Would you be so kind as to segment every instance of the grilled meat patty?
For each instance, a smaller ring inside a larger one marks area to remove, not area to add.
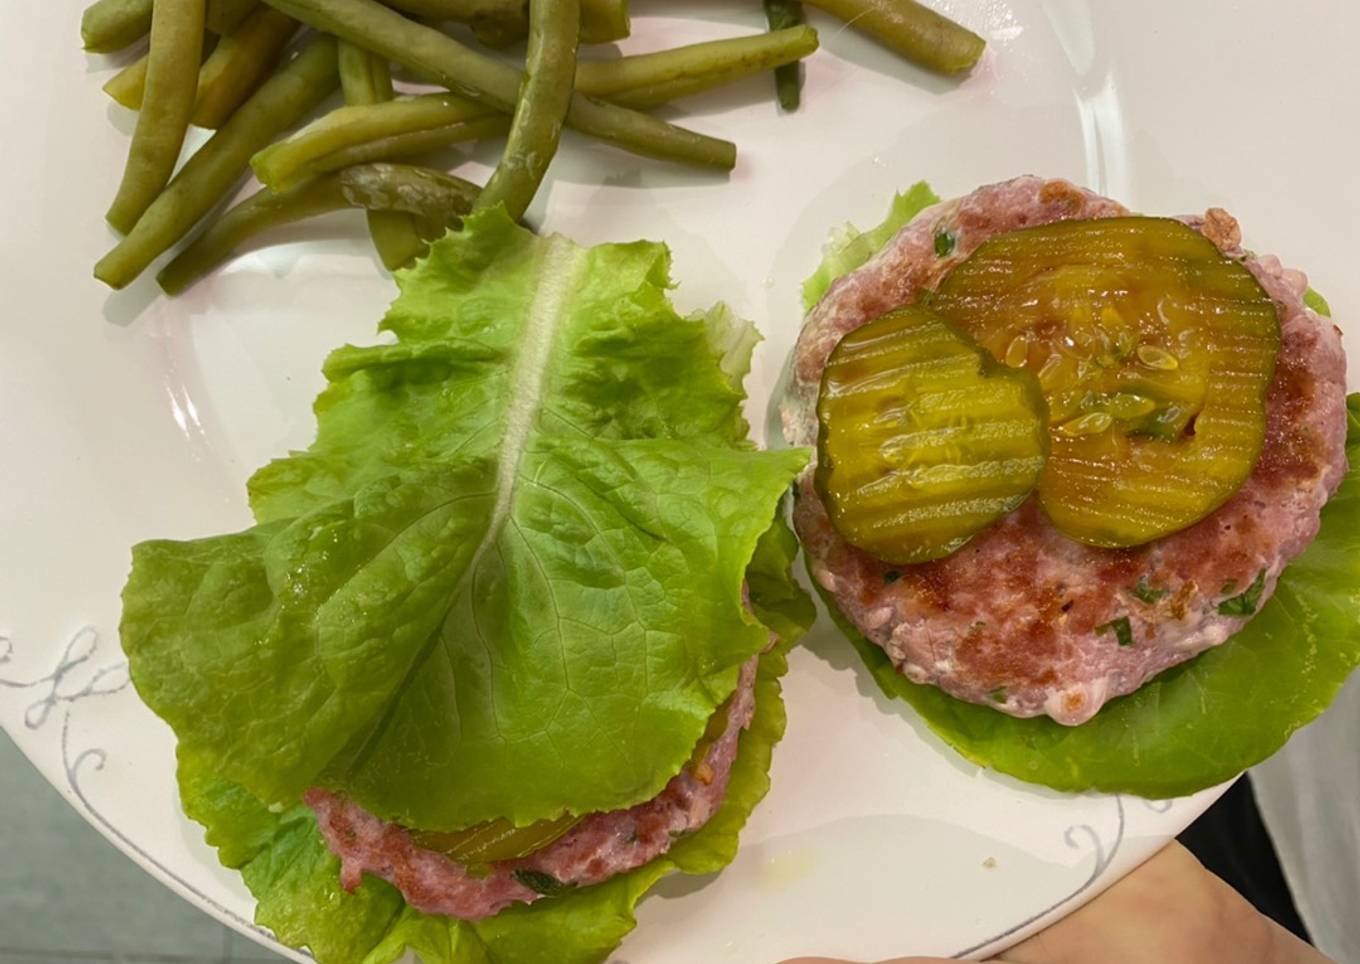
[[[1345,475],[1345,365],[1339,329],[1303,304],[1307,278],[1271,257],[1244,252],[1236,220],[1220,209],[1183,219],[1231,257],[1241,259],[1277,305],[1282,343],[1268,397],[1264,448],[1254,471],[1234,497],[1196,525],[1151,543],[1130,549],[1095,549],[1057,532],[1033,498],[948,557],[919,565],[891,566],[846,543],[832,526],[808,468],[799,480],[794,520],[815,577],[844,615],[912,681],[937,685],[953,696],[1024,718],[1044,714],[1068,726],[1089,720],[1107,700],[1134,691],[1152,676],[1230,638],[1272,593],[1282,568],[1315,538],[1321,509]],[[815,408],[822,371],[840,338],[893,308],[913,302],[992,235],[1064,219],[1128,215],[1124,206],[1063,181],[1030,176],[992,185],[922,211],[862,268],[838,280],[809,314],[795,350],[790,388],[781,407],[785,434],[791,444],[815,446],[818,429]],[[956,239],[951,255],[937,256],[934,237],[943,230]]]

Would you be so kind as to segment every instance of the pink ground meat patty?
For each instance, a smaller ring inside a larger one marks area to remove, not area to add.
[[[524,859],[494,863],[485,876],[473,876],[464,866],[439,853],[416,846],[407,830],[374,816],[355,803],[320,789],[309,790],[304,799],[314,812],[330,850],[341,858],[341,883],[348,891],[358,887],[364,873],[374,874],[399,888],[408,905],[425,913],[474,920],[488,917],[515,903],[532,903],[542,895],[521,881],[542,874],[561,884],[585,887],[641,866],[665,853],[678,835],[697,830],[708,822],[723,801],[742,732],[750,725],[754,712],[757,657],[744,664],[731,701],[726,728],[697,765],[681,770],[656,798],[629,809],[589,815],[558,840]]]
[[[1023,717],[1045,714],[1068,726],[1087,721],[1107,700],[1134,691],[1152,676],[1228,639],[1249,617],[1221,614],[1218,604],[1264,579],[1260,603],[1269,597],[1284,566],[1316,537],[1321,508],[1345,475],[1345,365],[1339,329],[1303,305],[1306,277],[1271,258],[1246,255],[1235,219],[1213,208],[1203,217],[1183,217],[1229,256],[1241,259],[1275,302],[1281,322],[1281,350],[1267,400],[1266,439],[1258,465],[1237,494],[1211,515],[1187,529],[1136,549],[1111,550],[1086,546],[1059,534],[1032,499],[947,558],[912,566],[891,566],[847,544],[834,529],[814,487],[811,467],[799,478],[794,520],[816,578],[848,619],[889,655],[899,671],[915,682],[937,685],[953,696]],[[815,445],[818,430],[815,406],[822,370],[843,335],[934,288],[950,269],[991,235],[1063,219],[1127,215],[1123,206],[1063,181],[1023,176],[929,208],[904,227],[877,257],[837,282],[809,315],[796,347],[790,387],[782,409],[785,436],[795,445]],[[939,229],[955,235],[955,252],[945,259],[934,254],[934,236]],[[1103,626],[1126,617],[1134,642],[1124,646]],[[1140,584],[1164,594],[1148,602],[1131,592]]]

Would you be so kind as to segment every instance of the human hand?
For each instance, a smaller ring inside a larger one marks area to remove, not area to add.
[[[1329,959],[1257,911],[1233,889],[1207,870],[1182,846],[1174,842],[1078,911],[991,959],[996,964],[1210,964],[1327,964]],[[947,964],[941,958],[905,957],[882,964]],[[783,964],[849,964],[825,958],[800,958]]]

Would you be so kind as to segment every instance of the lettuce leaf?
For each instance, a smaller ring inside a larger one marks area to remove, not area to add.
[[[816,609],[811,597],[791,578],[790,571],[800,549],[795,533],[783,519],[783,504],[774,524],[762,535],[747,571],[747,582],[752,610],[763,625],[778,635],[780,647],[786,650],[810,629],[816,619]]]
[[[881,224],[862,233],[851,224],[847,224],[833,235],[824,247],[823,260],[812,276],[805,281],[802,292],[804,312],[808,311],[823,297],[834,281],[860,267],[882,248],[898,231],[923,210],[941,200],[925,182],[921,181],[911,186],[906,192],[895,195],[888,215]]]
[[[714,873],[733,859],[738,833],[769,787],[768,771],[773,747],[782,736],[786,720],[778,681],[786,669],[785,644],[761,658],[753,723],[742,736],[724,804],[702,829],[677,841],[668,854],[608,882],[525,906],[517,906],[476,924],[424,915],[407,907],[394,887],[368,876],[352,895],[339,887],[339,862],[326,847],[310,810],[300,805],[275,814],[237,785],[203,769],[199,758],[181,756],[180,787],[187,813],[207,828],[207,838],[227,865],[239,868],[258,903],[256,919],[286,944],[308,947],[321,964],[387,964],[414,949],[426,964],[587,964],[604,960],[635,925],[634,905],[655,882],[670,872]]]
[[[154,541],[137,546],[124,596],[122,640],[141,697],[175,729],[188,773],[212,773],[264,805],[290,806],[308,786],[325,785],[406,826],[450,831],[502,816],[519,823],[634,805],[655,795],[684,763],[716,707],[732,692],[740,665],[767,645],[768,628],[742,604],[743,581],[782,494],[806,460],[805,452],[758,452],[745,440],[741,386],[753,343],[749,328],[722,309],[683,320],[668,302],[669,260],[664,246],[645,243],[580,248],[560,236],[539,238],[492,210],[435,245],[428,259],[399,277],[401,293],[383,323],[394,343],[338,349],[327,361],[315,444],[258,472],[249,485],[258,524],[247,531],[189,542]]]
[[[1047,718],[1015,719],[984,706],[954,699],[933,686],[914,684],[896,671],[882,649],[860,635],[827,603],[829,612],[860,653],[884,694],[907,701],[938,736],[974,763],[1059,790],[1126,792],[1156,799],[1184,795],[1227,780],[1276,752],[1294,731],[1322,713],[1360,660],[1360,434],[1353,420],[1347,450],[1351,467],[1339,490],[1323,510],[1320,536],[1282,573],[1274,595],[1245,627],[1223,644],[1154,678],[1133,694],[1111,701],[1091,721],[1076,727],[1064,727]],[[1347,406],[1353,414],[1360,410],[1360,395],[1351,395]]]

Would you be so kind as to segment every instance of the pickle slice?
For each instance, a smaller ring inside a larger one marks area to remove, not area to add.
[[[1034,375],[1000,365],[939,315],[917,304],[895,310],[848,334],[833,351],[823,375],[818,406],[819,432],[816,483],[834,526],[847,541],[886,562],[910,564],[948,555],[993,521],[1018,507],[1034,488],[1044,464],[1048,444],[1043,400]]]
[[[568,815],[555,820],[538,822],[525,827],[515,827],[508,820],[498,819],[457,832],[411,831],[412,840],[420,847],[441,853],[464,865],[484,865],[499,861],[519,859],[542,849],[566,834],[584,818]]]
[[[1035,371],[1050,412],[1051,451],[1039,488],[1041,503],[1056,526],[1072,538],[1097,546],[1118,547],[1138,545],[1186,528],[1212,512],[1236,492],[1255,466],[1265,438],[1265,400],[1279,347],[1279,322],[1273,302],[1248,270],[1190,227],[1172,219],[1131,217],[1060,222],[999,235],[986,241],[943,280],[929,304],[997,357]]]

